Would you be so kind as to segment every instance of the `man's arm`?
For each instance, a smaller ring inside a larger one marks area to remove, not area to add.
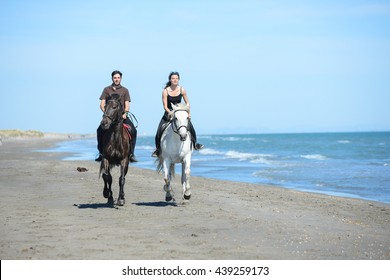
[[[105,106],[106,100],[104,99],[102,99],[100,104],[100,108],[104,114],[105,111]]]

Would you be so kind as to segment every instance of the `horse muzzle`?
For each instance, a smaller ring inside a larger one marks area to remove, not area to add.
[[[103,118],[103,119],[100,124],[103,130],[105,130],[109,129],[109,126],[110,128],[112,122],[111,121],[111,120],[107,118]]]

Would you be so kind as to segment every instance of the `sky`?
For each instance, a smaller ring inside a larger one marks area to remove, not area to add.
[[[198,134],[329,132],[358,131],[390,131],[390,1],[369,0],[305,1],[254,0],[222,1],[146,1],[116,0],[110,1],[0,0],[0,129],[38,130],[45,132],[78,133],[85,134],[94,133],[101,120],[102,113],[99,108],[99,97],[104,87],[111,84],[111,72],[119,69],[123,74],[122,85],[129,89],[131,97],[131,112],[138,118],[138,135],[154,135],[163,112],[161,93],[171,71],[178,71],[181,77],[180,84],[186,89],[191,105],[192,121]]]

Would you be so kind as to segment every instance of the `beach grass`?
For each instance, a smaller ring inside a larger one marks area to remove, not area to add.
[[[14,129],[10,130],[0,130],[0,134],[1,138],[5,139],[12,138],[40,138],[44,136],[44,133],[40,131],[34,130],[21,130]]]

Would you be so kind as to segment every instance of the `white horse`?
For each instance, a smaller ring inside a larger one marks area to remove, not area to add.
[[[163,170],[165,183],[164,188],[166,195],[166,201],[174,200],[173,191],[171,185],[171,179],[175,173],[175,163],[182,163],[182,173],[181,180],[183,191],[183,200],[189,200],[191,196],[190,179],[190,171],[191,159],[193,148],[191,137],[188,127],[189,123],[189,108],[184,104],[180,103],[176,105],[172,104],[173,112],[173,117],[172,119],[163,133],[161,139],[161,149],[159,157],[157,160],[158,164],[157,169],[159,171]]]

